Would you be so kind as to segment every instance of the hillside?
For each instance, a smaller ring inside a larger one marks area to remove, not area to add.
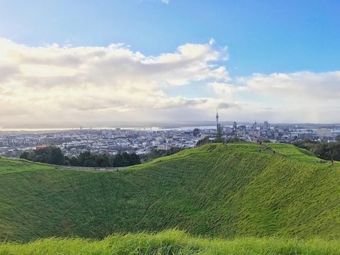
[[[301,240],[287,239],[265,238],[245,238],[229,240],[193,237],[183,232],[176,230],[170,230],[154,234],[147,234],[145,233],[110,236],[100,241],[94,240],[88,240],[76,238],[60,239],[53,238],[49,239],[39,240],[26,244],[14,244],[12,243],[0,244],[0,254],[5,255],[11,255],[15,254],[26,255],[39,254],[43,255],[50,254],[76,255],[80,254],[85,255],[97,255],[101,254],[114,255],[130,254],[149,255],[172,255],[176,254],[183,255],[223,255],[227,254],[234,255],[260,255],[264,254],[271,255],[294,255],[299,254],[314,255],[339,255],[340,247],[340,243],[335,240],[330,241],[318,240]]]
[[[328,239],[340,239],[340,163],[332,165],[290,145],[268,145],[272,148],[255,144],[212,144],[188,150],[141,165],[118,171],[106,172],[64,170],[52,166],[17,160],[0,159],[0,241],[28,241],[43,237],[67,237],[74,236],[90,238],[103,238],[113,233],[141,232],[158,231],[174,228],[184,230],[191,234],[224,238],[277,236],[283,238],[295,237],[305,239],[317,238]]]

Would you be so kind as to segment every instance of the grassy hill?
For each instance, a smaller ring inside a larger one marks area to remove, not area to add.
[[[97,255],[101,254],[114,255],[130,254],[137,255],[172,255],[177,254],[182,255],[186,254],[191,255],[223,255],[227,254],[234,255],[258,255],[262,254],[273,255],[294,255],[298,254],[319,255],[339,255],[340,247],[340,243],[336,241],[312,240],[277,239],[273,238],[247,238],[228,240],[205,238],[195,238],[183,232],[176,230],[172,230],[154,234],[145,234],[145,233],[110,236],[102,240],[98,241],[75,238],[64,239],[54,238],[35,241],[27,244],[16,244],[10,243],[0,245],[0,255],[10,255],[14,254],[27,255],[37,254],[42,255],[56,254],[69,255]]]
[[[262,237],[299,238],[306,239],[319,238],[327,240],[340,238],[340,164],[322,161],[304,151],[290,145],[274,144],[262,146],[255,144],[212,144],[197,148],[183,151],[174,155],[158,159],[152,162],[122,170],[110,172],[80,171],[65,170],[52,166],[18,160],[0,159],[0,241],[26,241],[54,236],[65,237],[103,238],[113,233],[142,232],[140,231],[155,232],[175,228],[184,230],[191,234],[196,235],[225,238]],[[61,240],[49,240],[45,242],[64,242]],[[71,242],[88,242],[83,240],[74,240]],[[130,237],[139,238],[137,234]],[[43,245],[38,242],[32,245]],[[110,243],[110,238],[105,241]]]

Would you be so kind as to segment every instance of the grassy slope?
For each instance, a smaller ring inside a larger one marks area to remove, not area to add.
[[[266,149],[255,144],[230,144],[228,145],[209,145],[189,150],[142,165],[133,167],[127,170],[116,172],[60,171],[51,166],[18,161],[0,159],[0,240],[27,241],[42,237],[57,236],[61,237],[72,236],[102,238],[112,233],[123,232],[158,231],[176,227],[194,234],[231,238],[241,236],[249,236],[258,237],[269,236],[334,239],[340,238],[340,164],[322,163],[317,159],[290,145],[270,145],[274,150]]]
[[[10,255],[14,254],[27,255],[37,254],[46,255],[52,254],[75,255],[81,254],[84,255],[113,254],[156,255],[192,254],[209,255],[215,254],[250,255],[263,254],[274,255],[278,254],[283,255],[294,255],[298,254],[319,255],[338,255],[340,250],[340,243],[335,241],[310,240],[306,241],[287,239],[260,238],[251,238],[228,240],[195,238],[179,231],[172,230],[154,234],[145,234],[145,233],[111,236],[99,241],[95,241],[80,239],[50,239],[40,240],[26,244],[4,244],[0,245],[0,255]]]

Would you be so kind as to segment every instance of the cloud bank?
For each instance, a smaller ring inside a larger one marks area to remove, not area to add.
[[[52,45],[33,47],[16,43],[6,39],[0,39],[0,126],[5,127],[44,126],[48,125],[58,127],[83,125],[89,122],[98,123],[105,121],[165,121],[206,120],[213,119],[215,108],[219,108],[224,120],[256,120],[314,122],[340,122],[339,100],[340,96],[340,71],[319,73],[307,72],[263,74],[254,74],[248,77],[240,77],[232,78],[223,64],[228,55],[226,51],[215,46],[213,40],[205,44],[182,44],[173,52],[152,56],[147,56],[140,52],[131,50],[128,46],[121,44],[113,44],[106,47],[79,47]],[[198,89],[186,94],[181,93],[183,87],[194,87]],[[178,93],[167,94],[169,88]]]

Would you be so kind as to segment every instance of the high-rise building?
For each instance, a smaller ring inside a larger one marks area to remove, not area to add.
[[[216,125],[218,128],[219,124],[219,118],[218,111],[216,111]]]
[[[222,137],[222,133],[221,124],[219,122],[219,118],[218,111],[216,111],[216,139],[217,141],[221,141]]]
[[[263,126],[264,131],[265,130],[269,130],[270,128],[270,123],[269,125],[268,121],[264,121]]]
[[[233,124],[233,131],[236,131],[237,129],[237,122],[234,121]]]
[[[257,122],[255,121],[252,126],[252,130],[254,131],[257,130]]]

